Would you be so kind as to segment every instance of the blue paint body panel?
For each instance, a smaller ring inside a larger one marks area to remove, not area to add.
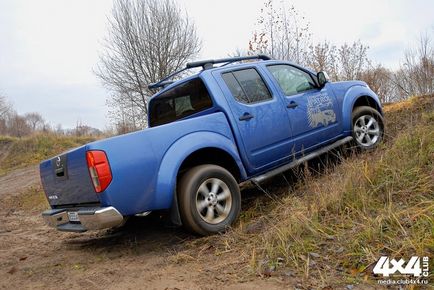
[[[53,206],[86,203],[94,203],[99,201],[99,200],[95,192],[90,178],[85,155],[86,153],[86,146],[82,146],[61,155],[66,156],[66,164],[68,169],[64,176],[57,177],[53,169],[57,160],[56,158],[42,162],[40,166],[41,181],[51,205]]]
[[[147,211],[170,208],[173,202],[178,172],[184,160],[199,149],[216,148],[224,151],[231,156],[238,168],[241,181],[247,180],[291,161],[298,156],[309,152],[351,134],[351,115],[355,101],[361,97],[369,97],[380,107],[379,99],[364,82],[356,81],[328,83],[322,88],[314,89],[286,97],[266,66],[280,64],[295,66],[314,76],[314,72],[291,63],[279,61],[263,61],[209,69],[179,81],[163,89],[152,98],[151,102],[162,93],[184,82],[197,78],[201,79],[209,92],[213,104],[211,108],[171,123],[139,131],[94,142],[62,154],[66,160],[67,168],[67,177],[56,177],[53,170],[57,157],[43,161],[40,165],[42,184],[52,207],[97,203],[103,206],[112,206],[125,216]],[[252,68],[256,70],[265,83],[272,96],[270,100],[253,104],[242,104],[236,101],[222,78],[222,73],[243,68]],[[107,189],[99,194],[95,194],[88,171],[85,154],[89,150],[103,150],[107,155],[113,178]],[[240,121],[239,117],[245,113],[250,113],[255,117],[247,121]],[[298,103],[295,108],[287,108],[294,102]]]

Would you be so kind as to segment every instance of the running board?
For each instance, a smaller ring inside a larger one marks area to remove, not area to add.
[[[353,136],[349,136],[335,142],[331,144],[321,148],[300,158],[282,166],[272,170],[266,173],[253,178],[249,180],[255,184],[258,184],[268,179],[300,165],[305,162],[315,158],[329,151],[345,144],[353,140]]]

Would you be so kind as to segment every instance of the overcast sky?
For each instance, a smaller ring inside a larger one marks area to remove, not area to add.
[[[74,127],[77,121],[102,129],[108,124],[106,100],[110,93],[103,88],[92,72],[97,63],[102,40],[106,32],[106,18],[110,13],[112,0],[0,0],[0,94],[8,98],[19,113],[34,111],[40,112],[48,122],[54,125],[61,123],[65,128]],[[421,32],[434,35],[434,0],[392,1],[371,0],[359,1],[337,0],[317,1],[295,0],[286,2],[288,6],[292,4],[309,20],[314,40],[319,41],[326,39],[337,44],[359,40],[370,46],[369,55],[373,60],[392,68],[398,67],[405,48],[416,41]],[[195,22],[203,44],[201,58],[212,58],[225,57],[239,48],[245,49],[254,29],[254,25],[265,0],[236,1],[232,0],[177,0]]]

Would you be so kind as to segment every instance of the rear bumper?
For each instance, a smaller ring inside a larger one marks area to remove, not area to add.
[[[62,209],[55,209],[47,210],[42,213],[42,216],[48,225],[61,231],[78,232],[84,232],[88,230],[95,230],[115,227],[123,224],[124,218],[114,207],[99,207],[95,208]]]

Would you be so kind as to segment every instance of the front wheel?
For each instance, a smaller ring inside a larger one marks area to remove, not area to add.
[[[219,166],[213,165],[200,165],[191,169],[181,178],[178,189],[178,197],[180,209],[180,213],[183,224],[189,230],[201,235],[207,235],[222,232],[232,225],[232,224],[238,217],[241,207],[241,198],[238,184],[232,175],[225,169]]]
[[[383,137],[384,133],[384,123],[383,118],[378,111],[371,107],[366,106],[362,106],[354,109],[352,116],[352,132],[354,140],[358,147],[363,150],[367,150],[375,148],[381,141]]]

